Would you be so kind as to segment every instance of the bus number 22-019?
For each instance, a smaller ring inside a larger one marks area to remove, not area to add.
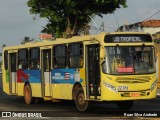
[[[118,91],[121,91],[128,90],[128,86],[118,86]]]

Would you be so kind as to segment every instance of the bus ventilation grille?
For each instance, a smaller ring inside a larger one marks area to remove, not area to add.
[[[145,92],[145,91],[139,92],[139,95],[137,97],[140,97],[140,96],[147,96],[150,95],[150,92],[147,92],[147,91]],[[131,94],[132,92],[131,93],[121,93],[121,97],[134,97]],[[135,96],[134,96],[135,97]]]
[[[121,83],[127,83],[128,85],[128,83],[132,84],[137,83],[142,83],[149,82],[151,80],[150,77],[142,76],[141,77],[135,78],[136,77],[132,78],[122,77],[118,77],[116,80],[116,82]]]

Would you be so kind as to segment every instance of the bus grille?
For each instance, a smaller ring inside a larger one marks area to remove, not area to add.
[[[136,77],[132,78],[122,77],[118,77],[116,80],[116,82],[121,83],[127,83],[128,85],[128,83],[132,84],[137,83],[142,83],[149,82],[151,80],[150,77],[144,76],[139,77],[135,78]]]
[[[134,93],[138,92],[139,94],[140,95],[136,97],[145,96],[151,95],[150,94],[149,90],[145,90],[147,91],[137,91],[131,92],[133,91],[127,92],[121,92],[121,97],[132,97],[131,94]]]

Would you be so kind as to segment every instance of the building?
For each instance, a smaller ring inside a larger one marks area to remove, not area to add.
[[[145,21],[139,22],[133,24],[125,25],[124,25],[120,27],[119,27],[117,31],[123,32],[124,31],[131,31],[140,32],[144,32],[152,34],[154,34],[158,32],[160,32],[160,20],[149,20]]]
[[[160,44],[160,32],[155,32],[157,33],[153,34],[152,33],[153,39],[156,43]]]

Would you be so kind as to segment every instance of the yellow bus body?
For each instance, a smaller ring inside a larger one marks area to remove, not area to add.
[[[56,74],[59,72],[54,72],[54,78],[52,72],[50,74],[51,83],[46,82],[42,88],[42,83],[47,77],[45,74],[41,75],[42,79],[42,82],[33,83],[35,82],[29,82],[32,92],[32,97],[41,98],[48,100],[52,100],[56,99],[58,100],[62,99],[67,100],[71,100],[75,99],[75,93],[79,86],[83,87],[84,92],[85,100],[92,101],[120,101],[129,100],[150,99],[156,97],[157,85],[155,84],[156,80],[156,73],[154,72],[150,74],[124,75],[117,75],[107,74],[102,71],[102,67],[101,63],[104,58],[100,57],[105,55],[104,47],[117,46],[121,46],[125,47],[130,46],[141,46],[145,43],[145,46],[154,46],[154,42],[149,42],[127,43],[104,43],[104,35],[116,35],[137,34],[141,34],[145,35],[146,33],[129,32],[129,33],[125,32],[121,33],[113,32],[115,33],[101,33],[97,35],[78,36],[70,38],[62,38],[54,40],[45,40],[37,42],[27,43],[23,45],[12,46],[4,47],[3,50],[3,65],[2,69],[3,77],[3,91],[9,95],[24,96],[24,88],[27,82],[17,82],[18,73],[15,73],[16,80],[11,82],[12,76],[13,76],[10,69],[5,69],[5,62],[6,59],[4,55],[6,50],[10,56],[10,54],[15,53],[16,59],[16,72],[18,69],[18,51],[21,49],[25,49],[29,50],[36,47],[40,49],[40,59],[42,59],[43,54],[46,54],[42,52],[46,50],[51,50],[51,61],[50,66],[51,71],[54,71],[53,64],[54,59],[56,59],[52,57],[53,53],[54,55],[53,46],[64,44],[68,46],[72,43],[83,43],[83,66],[76,68],[63,68],[63,70],[67,69],[65,78],[69,74],[71,80],[73,76],[74,81],[66,83],[62,79],[62,83],[53,82],[57,78],[60,82],[63,74]],[[95,89],[99,92],[97,96],[93,95],[89,92],[90,86],[88,80],[90,79],[87,75],[89,74],[87,70],[88,70],[88,61],[87,63],[88,58],[87,47],[91,45],[99,45],[99,57],[100,55],[99,62],[99,71],[100,78],[99,87]],[[8,55],[8,61],[6,64],[8,64],[8,68],[11,68],[12,64],[10,63],[11,59]],[[43,61],[45,65],[45,60],[40,60],[40,70],[44,67],[42,63]],[[28,77],[32,77],[30,73],[27,73]],[[153,90],[150,90],[153,84]],[[68,71],[72,71],[72,73],[68,73]],[[159,52],[157,55],[160,56]],[[160,63],[158,63],[158,67],[159,65]],[[26,71],[30,69],[28,68]],[[157,86],[160,87],[160,85]],[[117,90],[122,89],[123,90]],[[69,57],[68,60],[69,62]]]

